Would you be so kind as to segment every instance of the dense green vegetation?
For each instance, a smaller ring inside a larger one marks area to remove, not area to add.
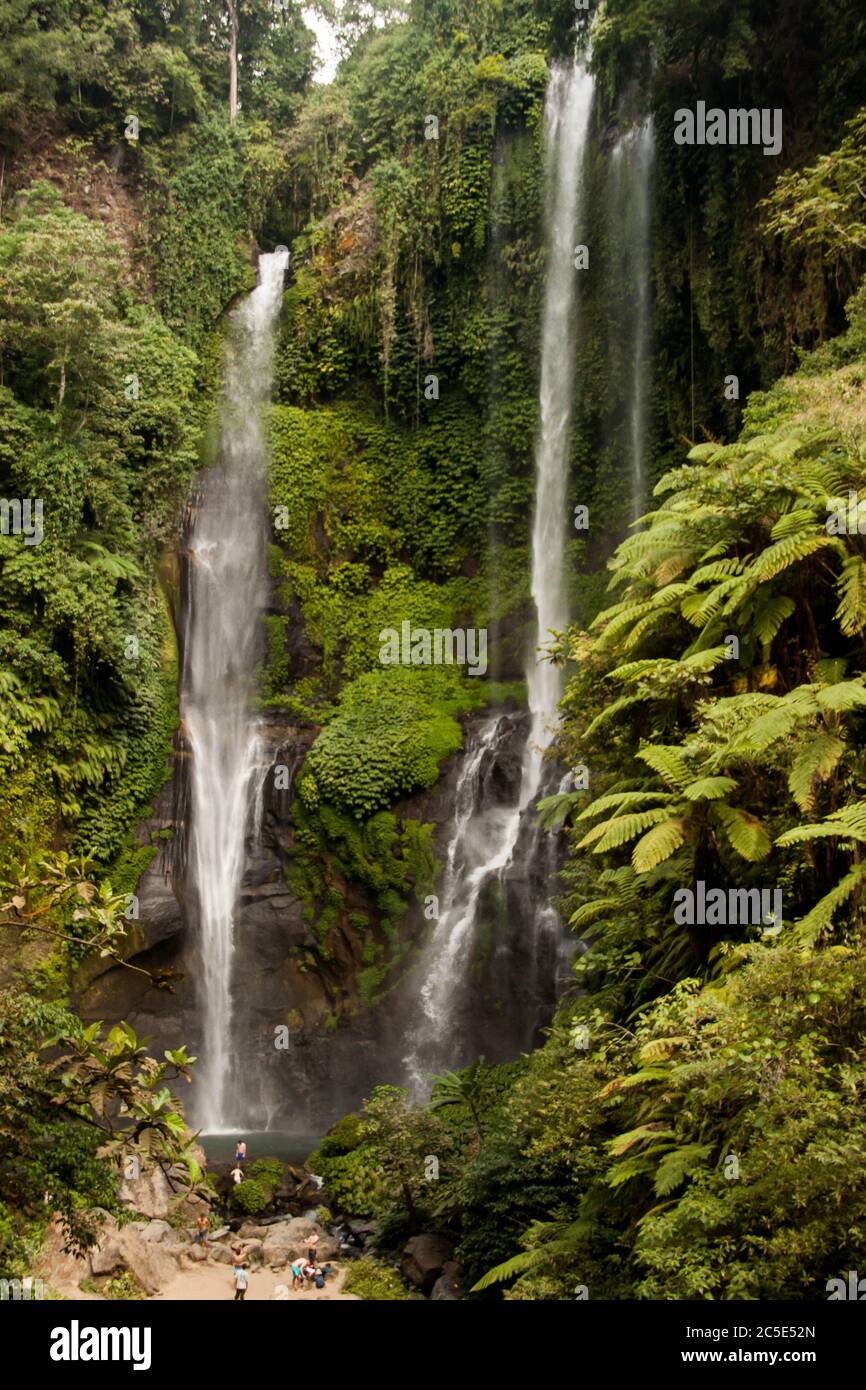
[[[93,1240],[92,1208],[118,1211],[116,1157],[128,1150],[199,1177],[171,1085],[192,1063],[181,1044],[156,1063],[126,1024],[86,1030],[71,1008],[75,968],[89,957],[124,956],[124,902],[156,848],[132,839],[162,783],[177,723],[178,543],[194,472],[211,457],[225,312],[255,281],[255,248],[290,247],[269,420],[272,603],[260,707],[304,730],[311,747],[294,787],[287,888],[304,904],[300,972],[327,969],[338,925],[363,941],[354,989],[361,1008],[383,1007],[410,951],[406,917],[439,880],[432,826],[394,806],[435,784],[471,713],[519,692],[531,614],[528,576],[543,258],[542,105],[551,59],[570,45],[573,0],[413,0],[342,5],[341,65],[334,83],[313,85],[313,43],[299,3],[240,2],[237,118],[232,120],[227,12],[220,0],[0,0],[0,477],[5,498],[39,499],[41,536],[0,535],[0,1274],[26,1272],[55,1211],[76,1249]],[[384,1256],[421,1228],[453,1237],[466,1289],[506,1299],[637,1298],[822,1298],[826,1279],[857,1265],[866,1220],[864,1050],[866,563],[857,505],[864,479],[866,84],[859,0],[604,0],[592,38],[599,89],[588,178],[592,258],[577,353],[569,503],[590,506],[591,532],[568,547],[574,628],[560,639],[569,674],[557,758],[589,769],[589,788],[546,799],[539,814],[567,843],[558,906],[585,945],[545,1045],[515,1062],[439,1077],[427,1107],[384,1085],[331,1132],[312,1161],[336,1211],[378,1217]],[[625,376],[627,287],[620,282],[615,215],[601,190],[615,130],[654,115],[653,372],[647,419],[653,507],[627,537]],[[670,138],[674,110],[701,97],[709,104],[784,108],[782,160],[748,147],[680,148]],[[490,630],[490,678],[379,663],[380,632],[408,620],[421,627]],[[782,892],[782,917],[758,924],[679,922],[675,894],[698,886]],[[389,1267],[365,1259],[352,1276],[362,1298],[406,1297]],[[278,1175],[256,1166],[234,1197],[249,1214],[269,1204]]]
[[[577,962],[575,998],[564,1001],[545,1047],[507,1068],[476,1067],[436,1083],[429,1108],[415,1112],[402,1094],[379,1094],[323,1143],[315,1162],[346,1209],[380,1216],[384,1252],[420,1227],[449,1234],[477,1296],[502,1288],[510,1299],[625,1298],[824,1298],[826,1282],[858,1260],[866,1196],[856,1157],[865,1127],[862,878],[865,600],[859,506],[863,477],[864,303],[861,292],[848,299],[848,330],[802,358],[797,373],[750,397],[736,438],[687,446],[656,488],[656,506],[611,558],[610,599],[589,628],[566,638],[574,669],[566,694],[559,756],[590,768],[590,788],[550,798],[540,808],[548,827],[566,824],[569,850],[560,905],[588,947]],[[854,284],[863,235],[862,202],[852,190],[866,169],[859,116],[833,152],[777,184],[754,226],[787,262],[804,253],[818,259],[835,286]],[[742,890],[770,886],[782,893],[782,918],[753,924],[677,922],[675,893],[699,883]],[[425,1154],[440,1157],[438,1173],[426,1177]],[[400,1162],[417,1186],[401,1183]]]

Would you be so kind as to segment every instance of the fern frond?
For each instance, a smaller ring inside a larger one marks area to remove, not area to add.
[[[692,779],[693,775],[679,749],[668,745],[645,745],[638,751],[637,756],[657,773],[667,785],[682,792]]]
[[[843,740],[828,732],[821,732],[811,739],[797,756],[788,779],[788,787],[800,810],[809,811],[814,803],[815,784],[828,778],[845,752],[846,746]]]
[[[640,839],[632,853],[632,865],[637,873],[647,873],[671,857],[684,842],[686,822],[682,819],[671,819],[655,826]]]
[[[743,858],[750,862],[758,862],[767,857],[771,851],[772,845],[765,828],[757,818],[737,808],[732,808],[720,802],[713,805],[714,814],[721,823],[731,847]]]

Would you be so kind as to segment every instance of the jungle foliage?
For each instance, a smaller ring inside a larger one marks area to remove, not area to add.
[[[435,1080],[430,1104],[418,1113],[399,1095],[390,1099],[418,1181],[431,1123],[446,1126],[435,1150],[448,1158],[418,1192],[402,1193],[384,1177],[389,1147],[362,1106],[354,1127],[339,1126],[317,1160],[349,1211],[377,1213],[397,1245],[412,1222],[451,1235],[474,1295],[515,1299],[824,1299],[828,1283],[860,1259],[866,1200],[857,1154],[866,1129],[863,872],[866,675],[862,503],[866,307],[860,290],[847,301],[848,331],[803,356],[798,372],[751,396],[737,438],[696,444],[656,485],[653,507],[611,557],[608,602],[587,630],[573,629],[566,641],[574,665],[564,701],[559,757],[589,769],[589,787],[548,797],[538,809],[549,830],[565,827],[568,849],[559,906],[586,949],[576,958],[574,991],[563,1000],[546,1045],[507,1068],[475,1066]],[[862,180],[866,159],[858,117],[836,151],[781,182],[768,203],[768,235],[813,240],[829,264],[861,237],[862,211],[841,206],[829,226],[826,211],[848,179]],[[680,921],[674,912],[677,891],[702,884],[740,892],[771,884],[783,897],[779,919]]]
[[[0,998],[0,1248],[9,1273],[24,1271],[55,1209],[75,1245],[91,1239],[86,1211],[116,1202],[116,1156],[133,1126],[156,1162],[190,1156],[179,1106],[167,1083],[191,1064],[182,1047],[157,1063],[127,1026],[85,1028],[65,1006],[69,963],[119,946],[121,900],[149,853],[128,839],[162,780],[176,719],[175,552],[194,469],[208,458],[223,314],[252,283],[255,247],[291,246],[270,413],[273,602],[262,701],[307,726],[313,740],[293,806],[295,853],[288,873],[311,930],[303,968],[327,969],[330,925],[347,920],[347,885],[362,889],[360,1003],[383,1000],[407,947],[401,933],[410,901],[436,886],[431,827],[394,811],[395,800],[430,785],[461,739],[460,717],[502,691],[448,672],[382,670],[376,641],[381,628],[490,626],[495,681],[520,676],[530,615],[527,545],[537,418],[544,98],[551,57],[571,41],[573,0],[381,0],[343,5],[342,61],[335,83],[312,86],[312,39],[295,0],[241,3],[240,116],[228,119],[228,30],[219,0],[0,0],[0,476],[6,496],[43,500],[44,539],[0,536],[0,873],[15,985]],[[599,273],[587,290],[578,352],[570,501],[590,504],[594,538],[569,546],[575,627],[562,641],[570,666],[558,756],[591,769],[589,791],[567,791],[539,808],[569,847],[559,906],[586,947],[545,1046],[515,1063],[440,1077],[427,1108],[384,1086],[326,1139],[314,1161],[336,1208],[380,1217],[382,1249],[424,1224],[455,1237],[467,1287],[512,1299],[633,1298],[823,1298],[826,1279],[856,1265],[864,1226],[864,753],[866,574],[858,497],[864,486],[864,18],[859,0],[606,0],[598,9],[592,61],[599,80],[588,236]],[[619,132],[651,113],[656,127],[652,253],[654,372],[648,414],[652,509],[625,540],[623,344],[597,325],[624,321],[616,209],[603,197],[604,153]],[[748,147],[676,149],[668,137],[674,111],[700,97],[719,106],[782,107],[786,134],[781,162]],[[675,890],[703,882],[742,891],[772,883],[784,896],[781,923],[679,925],[672,911]],[[400,1296],[376,1266],[357,1275],[368,1296]],[[33,943],[44,925],[57,949],[33,968]],[[741,401],[723,398],[726,374],[740,377]],[[119,1133],[106,1118],[122,1102],[128,1115]]]

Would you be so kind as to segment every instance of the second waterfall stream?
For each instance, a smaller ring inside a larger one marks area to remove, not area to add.
[[[234,1115],[233,1088],[239,1083],[232,1070],[234,919],[242,875],[259,751],[253,704],[256,665],[261,655],[261,617],[267,601],[266,457],[262,413],[271,391],[273,342],[288,257],[286,250],[260,256],[258,285],[229,318],[218,460],[207,472],[193,514],[188,545],[188,596],[180,708],[191,760],[190,790],[191,833],[189,865],[197,926],[198,989],[202,1028],[201,1058],[196,1069],[196,1123],[208,1132],[221,1131]]]
[[[574,343],[577,330],[575,248],[582,219],[583,174],[594,88],[593,78],[578,59],[552,66],[545,102],[546,205],[545,209],[546,277],[542,323],[538,429],[535,450],[535,502],[531,542],[531,589],[536,613],[535,640],[526,662],[529,720],[518,784],[511,804],[479,807],[479,793],[487,766],[494,757],[509,716],[491,720],[481,732],[477,745],[467,751],[456,795],[456,813],[448,853],[440,914],[426,949],[419,1003],[403,1064],[411,1087],[419,1098],[427,1090],[426,1076],[442,1067],[462,1064],[455,1047],[460,1041],[459,1011],[465,1007],[468,963],[479,924],[479,905],[486,890],[509,871],[517,851],[538,841],[526,823],[541,792],[545,769],[544,754],[554,737],[562,688],[562,672],[542,655],[551,633],[564,630],[569,616],[565,590],[565,561],[570,430],[574,393]],[[537,938],[560,928],[545,902],[527,903],[526,932]],[[558,944],[534,938],[527,943],[533,961],[546,960],[555,970]]]

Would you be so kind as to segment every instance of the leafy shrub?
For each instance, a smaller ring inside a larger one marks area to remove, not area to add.
[[[351,1152],[363,1142],[363,1136],[361,1132],[361,1120],[357,1114],[349,1113],[335,1123],[321,1142],[318,1152],[321,1156],[329,1158],[341,1156]]]
[[[259,1182],[264,1186],[276,1190],[282,1181],[284,1169],[282,1161],[273,1157],[263,1157],[254,1161],[250,1167],[250,1177]]]
[[[405,1283],[394,1268],[379,1263],[370,1259],[361,1259],[353,1262],[349,1269],[343,1288],[345,1293],[351,1293],[362,1299],[372,1301],[403,1301],[421,1298],[420,1294]]]
[[[348,1153],[332,1158],[325,1157],[321,1150],[309,1156],[308,1163],[312,1170],[322,1177],[327,1194],[335,1207],[346,1214],[360,1216],[377,1215],[385,1209],[386,1196],[385,1175],[376,1155],[369,1145],[361,1145]]]
[[[123,1271],[112,1276],[104,1286],[102,1293],[107,1299],[123,1301],[144,1300],[149,1296],[131,1271]]]
[[[251,1178],[243,1181],[235,1186],[232,1192],[232,1200],[235,1205],[248,1214],[254,1214],[263,1210],[269,1205],[271,1198],[271,1193],[260,1181]]]

